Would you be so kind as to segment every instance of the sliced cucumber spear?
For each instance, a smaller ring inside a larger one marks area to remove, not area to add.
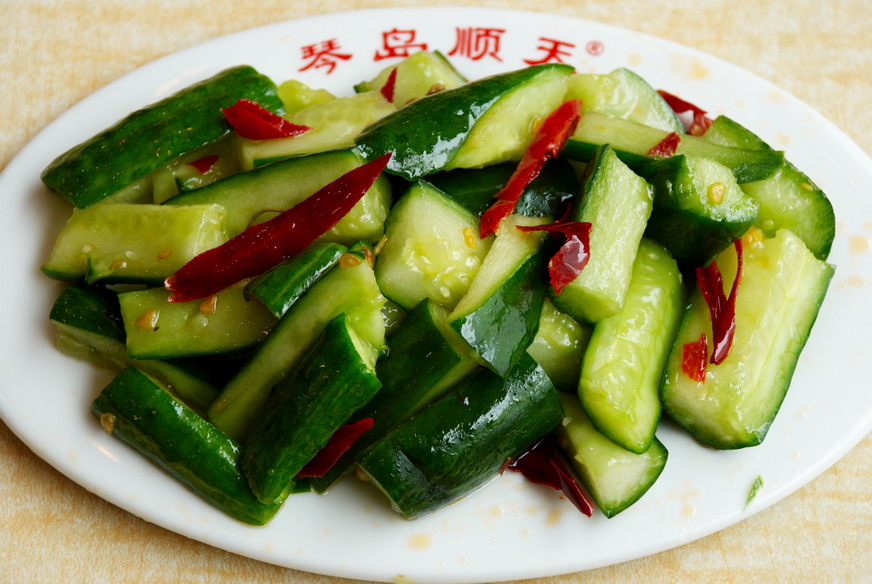
[[[92,404],[92,410],[106,430],[130,445],[202,497],[238,520],[255,525],[265,525],[280,508],[281,501],[262,503],[254,497],[238,467],[239,446],[192,410],[177,400],[159,384],[135,368],[128,368],[118,375],[99,395]]]
[[[395,333],[387,339],[390,349],[387,355],[377,363],[376,374],[383,385],[376,396],[355,414],[354,421],[370,417],[374,422],[372,428],[356,441],[323,478],[313,478],[311,482],[316,491],[323,492],[344,472],[348,469],[361,451],[441,397],[480,368],[465,343],[447,323],[447,310],[426,299],[412,309],[404,318]]]
[[[573,221],[589,222],[592,226],[589,239],[590,259],[580,274],[558,294],[552,290],[551,298],[556,306],[581,322],[593,323],[618,313],[623,303],[630,282],[633,264],[652,206],[652,190],[648,183],[631,171],[618,157],[611,147],[605,145],[598,152],[595,158],[586,168],[581,200],[573,210]]]
[[[704,334],[711,340],[711,319],[708,306],[698,288],[692,295],[671,351],[661,390],[661,398],[666,412],[703,444],[720,449],[733,449],[757,445],[762,442],[785,396],[797,361],[815,320],[834,271],[834,267],[815,258],[798,237],[783,228],[774,238],[745,238],[743,269],[735,306],[735,334],[730,352],[719,365],[708,364],[702,381],[697,381],[684,370],[685,346],[693,344]],[[730,247],[715,258],[723,275],[725,288],[729,291],[736,273],[737,254]]]
[[[532,137],[531,122],[536,118],[545,116],[561,103],[565,90],[565,83],[573,69],[567,65],[550,64],[527,68],[479,80],[417,100],[372,124],[357,137],[357,149],[365,158],[372,160],[388,152],[394,153],[387,170],[408,180],[412,180],[443,170],[454,168],[474,168],[520,158]]]
[[[264,503],[283,500],[293,487],[296,474],[325,446],[336,431],[382,387],[375,374],[376,350],[353,329],[347,316],[342,314],[327,323],[321,337],[312,348],[309,354],[288,377],[271,392],[264,414],[253,426],[242,452],[241,468],[257,498]]]
[[[219,138],[231,131],[221,110],[234,104],[240,99],[250,99],[271,110],[280,110],[282,106],[275,83],[248,66],[240,66],[223,71],[208,79],[131,114],[116,124],[58,157],[42,173],[43,182],[79,208],[87,207],[106,198],[178,157]]]
[[[578,389],[578,395],[588,417],[597,429],[617,444],[630,451],[641,454],[648,449],[660,418],[661,406],[658,393],[665,364],[684,307],[685,295],[682,278],[675,261],[662,247],[647,239],[643,239],[633,266],[633,274],[624,305],[618,313],[596,323],[585,354]]]
[[[500,375],[504,375],[518,363],[535,337],[545,293],[545,285],[542,274],[548,256],[544,244],[545,237],[542,232],[525,232],[515,228],[517,224],[529,225],[542,223],[542,219],[513,215],[502,222],[494,242],[468,291],[448,317],[449,323],[472,348],[484,364]]]
[[[358,463],[361,470],[389,499],[394,508],[409,519],[446,505],[462,497],[495,476],[508,459],[517,457],[560,423],[563,413],[556,391],[544,371],[528,356],[524,354],[516,367],[504,378],[485,369],[361,453]]]
[[[617,445],[596,430],[584,413],[583,409],[575,397],[567,394],[560,394],[565,413],[564,421],[556,430],[559,444],[569,456],[574,466],[602,512],[610,519],[636,502],[650,489],[665,468],[668,452],[661,442],[655,437],[646,451],[640,454],[630,452]]]

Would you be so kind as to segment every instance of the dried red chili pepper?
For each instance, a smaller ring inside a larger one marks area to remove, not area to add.
[[[588,517],[592,516],[593,504],[581,488],[574,474],[567,466],[557,448],[549,438],[543,438],[531,448],[514,460],[510,460],[503,468],[521,473],[526,479],[534,483],[549,486],[563,492],[576,508]]]
[[[680,135],[674,132],[671,132],[647,152],[647,156],[667,158],[674,155],[680,142]]]
[[[735,330],[735,305],[738,288],[741,281],[743,262],[743,251],[741,239],[737,239],[734,244],[737,256],[737,271],[728,297],[724,294],[723,285],[723,278],[716,262],[712,261],[708,266],[696,268],[696,275],[697,283],[709,308],[712,325],[712,338],[713,348],[711,358],[711,364],[720,364],[727,356],[732,346]]]
[[[566,141],[575,131],[581,117],[581,101],[572,100],[564,103],[556,109],[545,119],[508,182],[495,196],[497,200],[480,218],[480,237],[484,238],[496,232],[500,221],[512,213],[519,198],[528,184],[538,176],[545,162],[559,153]]]
[[[707,341],[705,333],[701,333],[699,339],[694,342],[683,344],[682,365],[682,371],[693,380],[701,383],[705,381],[707,369]]]
[[[303,250],[319,236],[333,227],[364,195],[388,163],[392,153],[388,153],[343,175],[303,201],[270,220],[252,226],[223,244],[197,255],[165,281],[165,287],[172,292],[168,301],[178,302],[198,299],[220,291],[236,282],[259,274],[289,257]]]
[[[658,90],[658,92],[676,114],[681,114],[685,112],[691,112],[693,116],[693,120],[690,126],[683,122],[688,133],[695,136],[700,136],[704,134],[710,126],[713,121],[706,115],[706,111],[693,104],[663,90]]]
[[[222,109],[225,118],[238,135],[243,138],[257,140],[266,140],[298,136],[312,129],[307,126],[294,124],[279,116],[265,109],[256,102],[246,99],[239,99],[233,106]]]
[[[352,445],[375,424],[373,418],[368,417],[353,423],[344,425],[337,429],[328,442],[298,473],[295,478],[318,478],[323,477]]]
[[[523,231],[544,231],[561,233],[566,236],[566,240],[555,255],[550,259],[548,266],[551,284],[558,295],[565,286],[574,280],[586,265],[590,257],[590,248],[589,237],[592,223],[584,222],[558,221],[547,225],[527,226],[516,226]]]
[[[202,174],[206,173],[217,161],[220,157],[217,155],[210,155],[212,156],[207,156],[192,162],[187,163],[188,165],[193,167]]]
[[[392,69],[384,85],[379,91],[388,102],[393,103],[394,101],[394,97],[397,74],[397,68]]]

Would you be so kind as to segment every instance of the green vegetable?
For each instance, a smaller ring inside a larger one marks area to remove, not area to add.
[[[613,118],[594,112],[584,114],[575,133],[567,142],[562,152],[567,158],[584,161],[593,159],[598,148],[606,143],[614,149],[623,162],[635,170],[640,168],[653,159],[646,154],[667,136],[666,131],[618,118]],[[744,183],[762,180],[773,175],[783,162],[783,153],[779,152],[727,147],[707,141],[702,137],[681,134],[676,153],[711,159],[731,169],[739,183]]]
[[[344,268],[341,258],[339,268],[332,270],[314,285],[286,312],[239,373],[230,380],[208,410],[209,419],[230,436],[242,441],[261,415],[271,389],[289,374],[320,335],[328,322],[340,314],[348,314],[354,328],[371,345],[381,350],[384,344],[385,326],[381,311],[385,301],[378,288],[372,268],[366,260],[365,251],[349,252]]]
[[[241,99],[250,99],[271,110],[281,109],[274,82],[247,66],[240,66],[223,71],[204,81],[186,88],[171,96],[131,114],[116,124],[58,157],[42,172],[42,180],[46,186],[62,195],[78,208],[87,207],[104,199],[182,155],[222,137],[231,130],[220,111]]]
[[[535,336],[545,292],[541,273],[547,258],[543,246],[544,236],[541,232],[524,232],[515,228],[515,220],[505,220],[468,291],[448,317],[450,325],[473,349],[481,361],[499,375],[506,375],[526,353]],[[518,224],[531,224],[531,220],[515,215]],[[533,219],[532,224],[541,223],[540,219]]]
[[[426,299],[420,303],[407,314],[395,332],[387,340],[391,352],[377,364],[376,373],[382,384],[381,391],[355,414],[354,421],[372,417],[374,425],[356,442],[323,479],[312,479],[316,491],[323,492],[350,466],[361,451],[441,397],[480,368],[465,343],[447,323],[447,310]]]
[[[523,355],[516,367],[504,379],[485,369],[364,451],[358,459],[360,469],[389,499],[393,507],[409,519],[453,502],[495,476],[508,459],[515,458],[559,424],[563,414],[557,393],[544,371],[528,356]]]
[[[617,445],[596,430],[589,420],[575,397],[562,393],[560,397],[565,411],[564,421],[556,430],[558,442],[566,453],[602,512],[607,518],[612,518],[639,500],[651,487],[665,468],[669,452],[655,436],[648,449],[642,453],[633,453]]]
[[[565,81],[573,69],[564,65],[542,65],[486,78],[415,101],[369,126],[356,138],[357,150],[370,161],[388,152],[395,153],[387,169],[409,181],[441,170],[478,167],[519,158],[531,138],[530,123],[534,117],[546,115],[560,103],[565,90]]]
[[[254,525],[262,525],[268,522],[279,509],[281,501],[264,504],[255,498],[238,468],[239,446],[192,410],[174,398],[156,382],[134,368],[128,368],[118,375],[99,395],[92,404],[92,410],[106,430],[127,443],[209,502],[240,521]]]
[[[816,317],[834,271],[833,267],[815,258],[798,237],[782,228],[775,238],[756,240],[745,246],[742,279],[735,306],[735,336],[731,352],[720,365],[709,365],[704,381],[695,381],[683,369],[684,346],[712,330],[709,309],[698,288],[692,295],[672,348],[661,390],[661,398],[666,412],[701,443],[718,449],[734,449],[757,445],[762,442],[786,394],[796,364]],[[726,286],[730,285],[736,274],[736,254],[731,247],[716,258]]]
[[[325,446],[335,431],[377,392],[381,385],[374,372],[376,351],[354,331],[347,316],[343,313],[327,323],[320,339],[312,348],[308,356],[295,368],[294,373],[283,381],[271,393],[263,416],[252,428],[242,452],[241,468],[257,498],[264,503],[285,499],[293,485],[293,479],[306,463]]]
[[[610,147],[604,146],[587,168],[580,201],[573,210],[573,221],[591,222],[590,245],[590,259],[582,272],[559,293],[551,293],[553,304],[580,322],[594,323],[617,313],[622,306],[630,283],[633,264],[652,206],[652,188],[624,164]]]
[[[755,480],[750,489],[746,501],[746,507],[754,500],[764,485],[762,476],[758,475]]]

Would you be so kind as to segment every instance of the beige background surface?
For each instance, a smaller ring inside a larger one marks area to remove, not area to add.
[[[431,2],[355,0],[233,2],[229,0],[129,1],[52,1],[0,0],[0,170],[45,125],[101,86],[154,59],[223,34],[284,19],[357,8],[430,5],[472,5],[528,9],[582,17],[657,35],[711,53],[766,78],[807,102],[839,126],[868,153],[872,153],[872,39],[872,2],[861,0],[802,2],[786,0],[608,1],[507,0],[503,2]],[[340,580],[302,573],[256,562],[200,544],[150,524],[116,508],[74,484],[43,462],[0,422],[0,583],[44,582],[290,582],[321,584]],[[872,437],[867,436],[854,450],[824,474],[787,499],[738,525],[675,550],[592,572],[535,580],[537,584],[620,582],[872,582]]]

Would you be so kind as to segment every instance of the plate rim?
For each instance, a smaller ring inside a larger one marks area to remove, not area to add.
[[[667,43],[681,52],[704,58],[754,77],[756,81],[778,90],[794,101],[794,105],[806,109],[816,116],[825,129],[861,158],[868,167],[872,168],[872,160],[854,141],[813,107],[759,76],[721,58],[675,42],[644,33],[582,18],[545,12],[478,7],[400,7],[367,9],[314,15],[268,24],[223,35],[161,57],[134,69],[80,100],[43,128],[17,153],[12,157],[0,176],[0,184],[5,186],[8,176],[14,176],[21,160],[28,159],[31,151],[50,139],[58,124],[68,117],[117,87],[127,85],[132,77],[164,67],[166,63],[183,56],[238,37],[309,21],[330,20],[342,15],[369,13],[417,13],[450,10],[479,13],[505,13],[518,15],[532,15],[543,18],[562,18],[613,31],[618,34],[630,33],[662,43]],[[759,512],[794,492],[828,469],[859,443],[872,429],[872,415],[867,415],[865,426],[859,424],[849,436],[844,436],[831,455],[805,470],[802,477],[792,481],[797,483],[776,498],[769,497],[754,512]],[[7,425],[34,453],[70,479],[104,499],[134,514],[138,514],[122,501],[115,500],[79,481],[79,474],[68,468],[64,462],[48,452],[35,448],[26,431],[8,416],[6,402],[0,398],[0,416]],[[722,523],[709,524],[711,529],[695,533],[693,537],[676,545],[683,545],[738,522],[725,518]],[[204,542],[201,537],[191,535],[151,518],[146,519],[173,531]],[[642,555],[656,553],[676,546],[670,545],[660,548],[655,545]],[[276,563],[274,558],[244,554],[269,563]],[[208,544],[224,549],[229,549],[219,543],[204,541]],[[546,576],[552,573],[537,572],[537,576]],[[310,571],[308,567],[288,566]],[[337,573],[332,575],[348,577],[348,574]],[[531,577],[523,574],[518,577]]]

